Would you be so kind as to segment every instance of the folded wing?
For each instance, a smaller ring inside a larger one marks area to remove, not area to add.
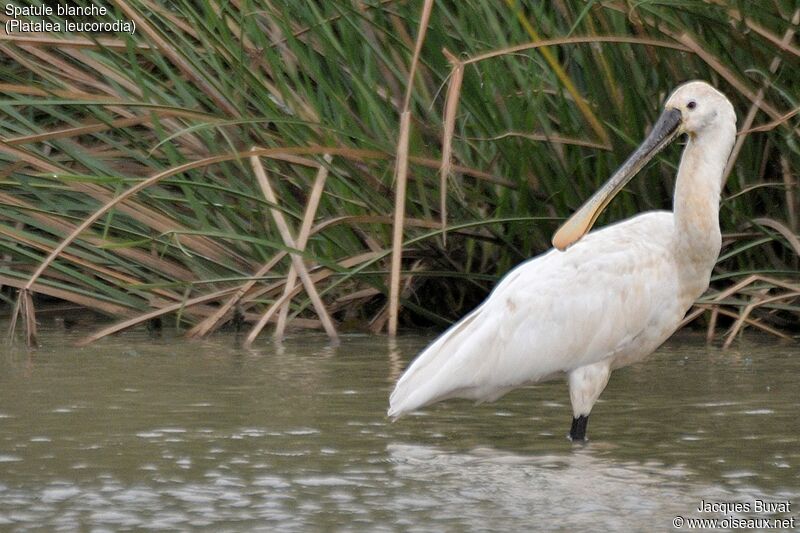
[[[454,397],[490,402],[515,388],[620,354],[627,356],[641,346],[651,351],[676,328],[685,311],[676,299],[678,281],[669,250],[672,233],[672,215],[664,211],[641,215],[591,233],[565,252],[551,251],[519,265],[500,282],[485,302],[449,329],[419,355],[399,380],[390,398],[389,416],[397,417],[431,403]],[[660,337],[645,342],[641,335]]]

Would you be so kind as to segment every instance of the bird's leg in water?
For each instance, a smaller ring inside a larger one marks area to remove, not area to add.
[[[581,415],[572,419],[572,424],[569,435],[569,439],[572,441],[586,441],[586,432],[588,420],[588,415]]]
[[[568,374],[568,379],[571,403],[573,411],[573,421],[570,433],[570,440],[586,441],[586,429],[588,418],[593,406],[606,386],[610,376],[610,360],[607,359],[596,363],[579,367]]]

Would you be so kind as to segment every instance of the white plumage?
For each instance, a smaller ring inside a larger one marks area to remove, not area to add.
[[[706,288],[720,248],[718,208],[722,174],[735,137],[735,114],[727,98],[704,82],[691,82],[677,89],[666,103],[666,109],[650,136],[603,188],[568,221],[554,240],[562,249],[581,239],[564,251],[554,249],[525,262],[507,274],[484,303],[445,332],[419,355],[399,380],[390,399],[389,416],[397,417],[434,402],[456,397],[490,402],[519,386],[562,375],[568,376],[574,418],[571,437],[584,439],[586,419],[607,382],[610,371],[646,357],[672,334],[693,302]],[[678,133],[689,133],[676,184],[674,212],[647,212],[584,236],[599,212],[638,170]]]

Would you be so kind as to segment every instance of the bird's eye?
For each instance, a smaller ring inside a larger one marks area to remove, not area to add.
[[[697,107],[697,103],[694,101],[689,101],[687,104],[687,108],[689,109],[693,109]]]

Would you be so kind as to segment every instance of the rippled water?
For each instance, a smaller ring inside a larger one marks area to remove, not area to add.
[[[688,336],[673,340],[646,363],[615,372],[590,420],[588,445],[574,445],[566,440],[571,414],[565,383],[553,382],[513,392],[496,403],[477,407],[454,400],[392,424],[385,417],[391,382],[431,337],[403,336],[395,345],[382,337],[349,336],[334,350],[319,336],[295,336],[280,349],[266,340],[255,350],[238,350],[235,337],[220,336],[210,341],[152,340],[143,335],[126,334],[83,349],[69,348],[71,338],[55,331],[44,331],[44,347],[30,354],[21,348],[4,348],[0,361],[0,529],[76,530],[185,529],[289,531],[329,530],[402,531],[481,530],[669,530],[675,517],[772,517],[755,513],[698,513],[700,502],[790,502],[791,511],[774,517],[800,517],[800,441],[796,416],[800,402],[800,348],[760,339],[724,353]]]

